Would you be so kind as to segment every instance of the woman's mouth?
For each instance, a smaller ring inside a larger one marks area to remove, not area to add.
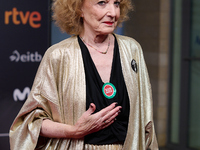
[[[113,25],[114,22],[107,21],[105,22],[104,23],[110,26]]]

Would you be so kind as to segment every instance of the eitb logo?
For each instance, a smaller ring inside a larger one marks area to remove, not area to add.
[[[29,62],[40,62],[42,59],[42,55],[37,52],[37,51],[33,53],[32,53],[28,51],[26,53],[22,54],[20,54],[20,52],[16,50],[15,50],[11,53],[13,54],[9,57],[10,59],[10,61],[15,62],[24,62],[22,63]]]

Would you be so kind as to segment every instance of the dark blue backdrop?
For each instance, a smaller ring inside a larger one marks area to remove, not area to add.
[[[0,118],[1,122],[0,129],[0,149],[5,150],[9,150],[9,139],[8,137],[9,129],[14,119],[22,106],[28,95],[31,87],[39,64],[41,60],[44,53],[49,46],[50,37],[49,32],[50,18],[50,4],[49,0],[36,0],[32,1],[26,0],[2,0],[0,7]]]

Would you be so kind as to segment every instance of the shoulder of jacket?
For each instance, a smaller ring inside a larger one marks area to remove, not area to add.
[[[71,37],[66,39],[59,42],[60,43],[55,44],[50,47],[49,47],[47,51],[50,51],[51,52],[56,50],[59,49],[67,48],[68,47],[76,42],[77,42],[77,36],[73,36]]]
[[[116,38],[121,41],[127,41],[134,42],[138,43],[134,38],[122,35],[115,34]]]
[[[46,51],[44,56],[51,57],[49,58],[54,58],[62,56],[65,52],[71,50],[75,50],[69,47],[74,46],[76,45],[76,47],[78,43],[77,36],[73,36],[71,37],[66,39],[61,41],[62,42],[60,42],[49,47]]]
[[[136,48],[137,49],[141,49],[141,46],[134,38],[122,35],[119,35],[115,34],[116,37],[119,45],[124,45]]]

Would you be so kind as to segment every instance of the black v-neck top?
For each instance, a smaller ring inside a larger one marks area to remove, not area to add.
[[[125,139],[127,132],[129,116],[130,105],[129,104],[129,99],[127,91],[122,72],[118,44],[115,36],[115,42],[113,58],[111,73],[110,78],[110,83],[112,83],[116,88],[116,94],[112,99],[108,99],[104,96],[102,92],[102,88],[104,84],[98,72],[94,63],[86,46],[80,38],[78,35],[78,41],[81,48],[82,55],[83,59],[86,78],[86,109],[88,109],[90,105],[90,103],[94,103],[96,106],[95,114],[97,112],[108,106],[114,102],[117,102],[119,106],[123,106],[120,113],[117,117],[114,123],[109,126],[106,128],[94,133],[85,136],[84,141],[87,144],[92,144],[96,145],[109,144],[118,143],[118,142],[122,143],[126,140]]]

